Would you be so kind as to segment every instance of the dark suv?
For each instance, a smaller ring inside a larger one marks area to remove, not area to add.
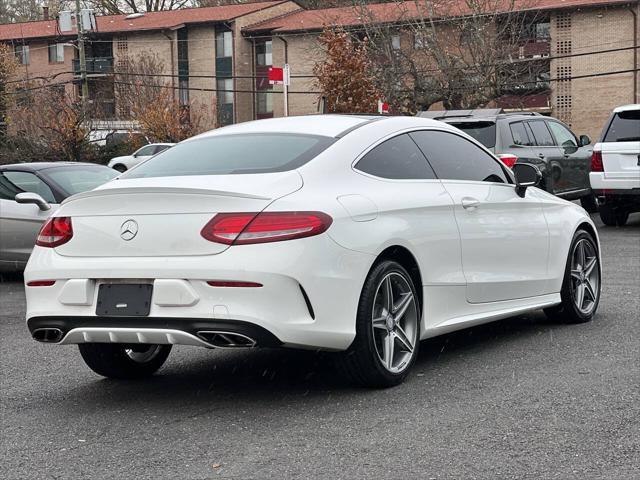
[[[580,199],[582,205],[590,214],[598,210],[590,185],[589,177],[593,147],[590,139],[586,134],[578,137],[564,124],[558,120],[535,113],[503,113],[499,110],[466,110],[464,111],[431,111],[421,112],[419,116],[440,120],[455,126],[473,137],[495,153],[510,168],[516,163],[528,163],[536,165],[544,177],[539,187],[566,200]]]

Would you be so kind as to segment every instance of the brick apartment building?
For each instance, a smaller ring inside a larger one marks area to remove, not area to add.
[[[209,111],[208,126],[212,126],[283,115],[282,87],[269,85],[265,78],[268,67],[289,63],[293,75],[289,98],[289,112],[293,115],[317,112],[319,97],[312,73],[313,67],[324,55],[317,38],[325,26],[339,26],[356,31],[362,26],[361,13],[352,7],[304,10],[294,1],[267,1],[255,3],[151,13],[130,17],[122,15],[97,17],[97,31],[89,33],[87,47],[90,99],[103,104],[105,119],[122,120],[127,118],[126,106],[118,103],[118,85],[107,82],[122,61],[144,51],[156,53],[165,63],[167,88],[172,88],[176,99],[185,105],[199,104]],[[597,138],[611,109],[621,104],[640,103],[638,61],[638,48],[640,4],[639,0],[533,0],[526,3],[529,9],[535,5],[538,20],[530,39],[522,48],[521,57],[548,58],[548,89],[515,92],[496,100],[495,107],[533,110],[558,117],[571,125],[576,132]],[[79,95],[79,67],[73,35],[61,35],[54,19],[18,24],[0,25],[0,41],[11,44],[22,64],[20,75],[35,80],[64,85],[69,94]],[[399,21],[393,4],[369,6],[377,20],[392,24]],[[413,41],[402,41],[402,48],[413,48]]]

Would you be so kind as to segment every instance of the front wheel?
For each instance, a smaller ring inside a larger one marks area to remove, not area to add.
[[[137,379],[147,377],[155,373],[165,362],[171,350],[171,345],[151,345],[143,344],[135,345],[87,343],[79,345],[80,354],[87,365],[96,373],[105,377],[121,379]]]
[[[389,387],[401,383],[406,377],[417,356],[419,348],[420,320],[420,307],[414,284],[408,272],[399,264],[393,261],[383,261],[372,269],[367,278],[361,294],[356,321],[356,337],[348,350],[340,355],[338,363],[344,373],[353,383],[368,387]]]
[[[598,306],[601,292],[601,270],[597,245],[595,239],[587,232],[583,230],[578,230],[575,235],[571,246],[565,270],[561,292],[562,303],[556,307],[545,309],[545,313],[549,318],[567,323],[582,323],[590,321],[594,316]]]

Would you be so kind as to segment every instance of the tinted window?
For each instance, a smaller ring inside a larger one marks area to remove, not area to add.
[[[153,155],[156,149],[156,145],[150,145],[143,147],[134,154],[137,156],[148,156]]]
[[[356,164],[356,168],[361,171],[378,177],[392,179],[433,179],[435,176],[431,168],[415,143],[407,134],[404,134],[393,138],[384,142],[373,149],[369,152]]]
[[[540,146],[555,146],[555,144],[552,136],[544,121],[534,121],[528,123],[533,133],[534,137],[535,145]]]
[[[13,171],[4,171],[3,175],[8,183],[13,185],[14,190],[17,187],[20,191],[17,193],[24,192],[30,192],[39,194],[45,201],[52,203],[57,203],[49,186],[33,173]]]
[[[573,147],[578,147],[577,142],[575,137],[572,132],[562,125],[558,123],[554,122],[546,122],[549,128],[553,134],[556,140],[557,145],[568,148]]]
[[[157,154],[171,147],[168,145],[157,145],[155,148],[153,153],[156,154]]]
[[[640,110],[634,110],[615,114],[604,138],[603,142],[640,141]]]
[[[73,167],[55,167],[44,170],[42,174],[50,179],[69,195],[71,195],[91,190],[109,181],[117,176],[118,172],[110,168],[98,166],[94,167],[88,166],[75,166]]]
[[[422,131],[411,133],[411,135],[426,156],[438,177],[442,179],[447,179],[481,181],[508,183],[505,173],[496,159],[471,142],[455,134],[437,131]]]
[[[513,145],[529,146],[533,143],[529,137],[527,130],[523,122],[518,122],[510,124],[510,129],[513,141]]]
[[[496,124],[493,122],[461,122],[459,123],[452,123],[450,124],[463,131],[481,143],[488,148],[492,148],[495,147],[496,141]]]
[[[179,144],[162,152],[123,175],[122,178],[156,177],[169,176],[244,174],[282,172],[298,168],[312,159],[331,145],[336,139],[321,136],[273,133],[275,134],[250,134],[220,135],[192,140]]]

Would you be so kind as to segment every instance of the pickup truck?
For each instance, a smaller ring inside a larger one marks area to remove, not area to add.
[[[622,226],[626,224],[630,213],[640,211],[640,104],[619,107],[614,110],[603,131],[599,142],[594,146],[591,163],[591,171],[589,177],[592,190],[597,199],[601,220],[605,225],[614,226]]]

